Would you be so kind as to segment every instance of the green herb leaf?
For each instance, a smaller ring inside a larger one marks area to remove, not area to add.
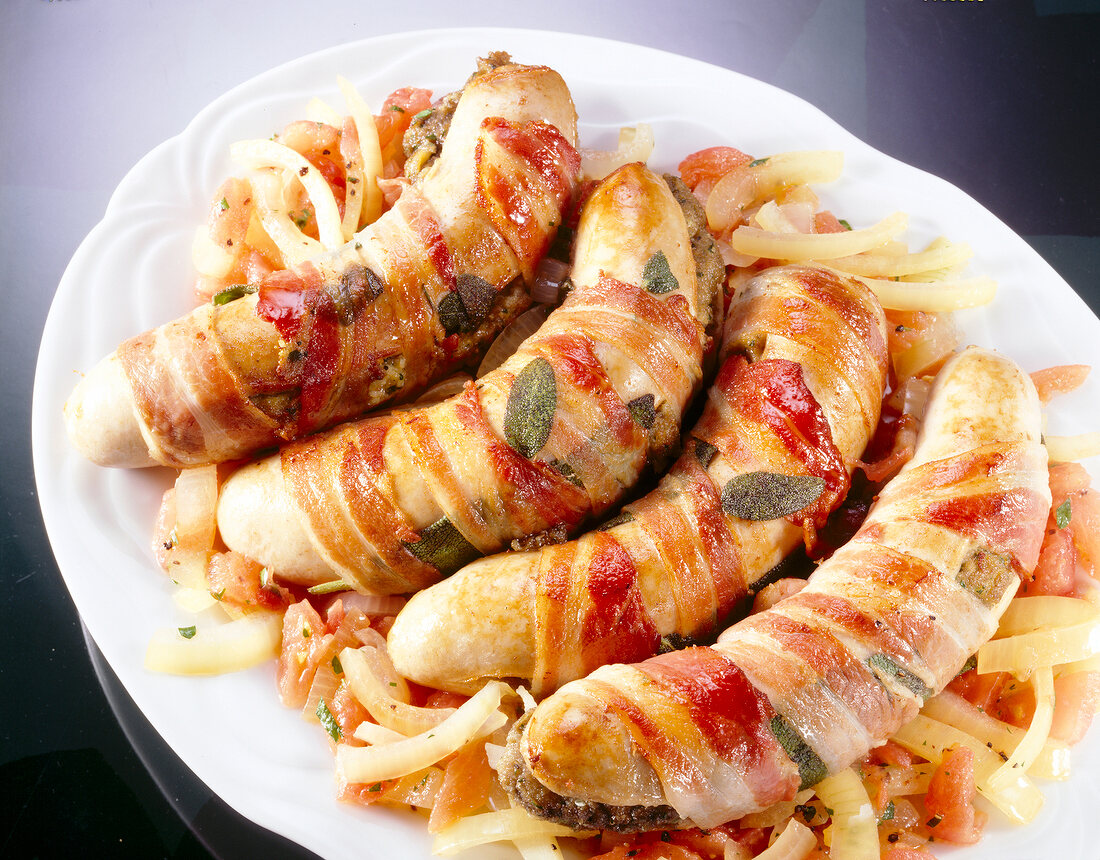
[[[765,157],[763,158],[755,159],[749,163],[748,167],[752,168],[755,167],[760,166],[768,162],[769,158]]]
[[[663,251],[657,251],[647,262],[643,271],[642,286],[651,293],[660,295],[669,293],[679,289],[679,283],[673,274],[668,260]]]
[[[723,489],[721,499],[723,509],[729,514],[742,519],[762,521],[785,517],[815,502],[825,490],[825,482],[821,477],[806,475],[792,475],[758,471],[737,476],[729,481]]]
[[[709,466],[718,452],[716,447],[708,442],[694,437],[694,452],[697,460],[705,469]]]
[[[421,560],[435,567],[445,575],[452,573],[480,556],[480,552],[472,545],[466,539],[446,516],[421,531],[419,540],[403,544],[411,553]]]
[[[433,112],[433,108],[428,108],[421,111],[414,115],[413,120],[415,122],[423,121],[430,116]]]
[[[333,593],[350,590],[350,586],[345,582],[341,580],[336,580],[327,582],[308,587],[307,591],[311,594],[320,595]]]
[[[848,231],[850,231],[853,229],[848,221],[844,219],[838,219],[839,224],[843,227]]]
[[[188,627],[182,627],[178,628],[178,632],[181,637],[188,640],[194,638],[197,632],[196,626],[190,626]]]
[[[322,726],[335,743],[342,739],[342,731],[338,723],[328,707],[324,699],[319,699],[315,712]]]
[[[230,208],[227,200],[224,196],[219,202],[219,207],[221,211],[226,211]]]
[[[655,396],[652,394],[646,394],[630,401],[627,406],[633,419],[646,430],[651,429],[656,421],[655,404]]]
[[[867,658],[867,663],[877,676],[885,675],[891,677],[923,701],[930,699],[934,691],[928,687],[922,679],[902,667],[886,654],[876,653]]]
[[[1066,498],[1054,511],[1056,525],[1059,529],[1063,529],[1067,527],[1071,521],[1072,511],[1070,498]]]
[[[895,816],[896,809],[893,801],[892,800],[888,802],[879,818],[880,822],[892,820]]]
[[[503,424],[505,437],[509,444],[524,457],[530,459],[542,449],[551,434],[557,403],[557,393],[554,369],[545,358],[539,357],[528,363],[514,379],[507,401]]]
[[[332,657],[331,664],[332,668],[335,674],[342,674],[343,672],[342,665],[337,654]]]
[[[216,293],[212,298],[212,302],[215,306],[219,306],[227,304],[246,295],[256,292],[258,288],[254,285],[248,284],[232,285]]]
[[[809,746],[798,731],[780,715],[776,715],[770,721],[769,728],[786,753],[797,766],[801,779],[800,790],[816,784],[826,777],[828,773],[827,767],[821,759]]]

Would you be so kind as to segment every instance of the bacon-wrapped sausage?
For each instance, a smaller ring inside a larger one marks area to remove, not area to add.
[[[583,209],[576,232],[571,291],[561,307],[501,365],[440,404],[361,421],[291,445],[280,456],[241,470],[225,483],[217,514],[225,544],[288,576],[335,571],[347,584],[370,593],[409,592],[429,585],[482,554],[499,551],[515,539],[572,530],[589,517],[607,510],[641,475],[648,462],[677,443],[681,415],[699,386],[712,289],[701,295],[685,216],[667,184],[638,163],[621,168],[596,187]]]
[[[936,380],[913,460],[886,486],[855,538],[822,564],[801,592],[728,628],[713,647],[688,648],[632,665],[607,665],[544,700],[511,739],[507,782],[515,796],[534,813],[574,824],[631,830],[685,819],[707,827],[762,809],[851,764],[893,734],[958,673],[969,656],[992,635],[1023,574],[1035,566],[1051,501],[1037,395],[1029,377],[1007,358],[973,347],[950,359]]]
[[[179,319],[127,341],[82,379],[64,409],[69,437],[81,452],[100,465],[185,467],[235,459],[360,414],[392,398],[410,394],[466,358],[531,301],[523,283],[530,283],[560,224],[579,178],[575,108],[563,79],[549,68],[507,64],[473,75],[461,94],[440,156],[415,184],[406,185],[394,206],[338,250],[263,279],[256,293],[222,304],[210,303]]]
[[[573,542],[478,560],[447,580],[415,596],[398,617],[389,635],[390,653],[403,675],[442,689],[469,690],[491,677],[524,678],[538,697],[608,662],[633,662],[655,654],[664,636],[678,642],[711,636],[758,581],[802,541],[813,545],[816,531],[846,494],[851,470],[876,428],[887,372],[885,319],[878,301],[861,282],[817,267],[775,267],[755,277],[732,300],[725,325],[723,353],[727,355],[682,456],[653,492],[627,507],[615,523]]]

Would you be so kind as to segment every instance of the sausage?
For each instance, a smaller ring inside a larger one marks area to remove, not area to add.
[[[968,657],[993,634],[1021,579],[1036,563],[1051,502],[1037,395],[1029,377],[1005,356],[972,347],[949,359],[935,382],[914,457],[883,490],[855,537],[819,566],[801,592],[728,628],[712,647],[693,647],[633,664],[611,664],[565,686],[537,706],[509,741],[505,781],[516,800],[534,813],[580,826],[613,826],[622,831],[685,819],[705,828],[765,808],[846,767],[889,738],[960,671]]]
[[[524,679],[537,697],[608,662],[633,662],[655,654],[663,641],[685,642],[713,636],[734,608],[781,559],[803,542],[814,544],[817,530],[847,492],[851,470],[877,426],[887,373],[886,324],[880,304],[861,282],[820,268],[786,265],[757,274],[732,300],[725,324],[722,366],[710,391],[706,407],[679,460],[652,493],[627,507],[617,521],[574,542],[479,560],[447,580],[414,596],[398,617],[388,637],[391,658],[406,677],[437,688],[469,692],[491,677]],[[754,515],[737,507],[755,480],[762,490],[784,476],[803,482],[817,495],[778,512]]]
[[[262,280],[256,292],[222,303],[205,304],[183,317],[126,341],[80,381],[63,410],[70,440],[81,453],[100,465],[132,467],[160,464],[180,468],[237,459],[360,414],[394,398],[408,396],[470,357],[531,301],[527,289],[569,206],[579,178],[575,109],[565,81],[551,69],[508,64],[474,75],[461,93],[441,155],[415,184],[407,184],[393,207],[340,248]]]
[[[367,593],[407,593],[423,588],[482,554],[500,551],[514,540],[572,530],[614,505],[647,468],[677,444],[683,412],[699,386],[711,297],[698,286],[687,221],[665,182],[638,163],[623,167],[600,183],[585,202],[575,234],[572,289],[560,308],[501,365],[441,403],[362,420],[284,447],[278,469],[269,461],[242,470],[226,481],[216,514],[224,543],[287,577],[296,574],[283,566],[282,548],[311,544],[318,558],[348,584]],[[270,532],[265,504],[279,493],[298,514],[299,536]]]

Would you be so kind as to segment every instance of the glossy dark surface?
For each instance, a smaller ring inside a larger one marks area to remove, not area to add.
[[[6,801],[0,806],[0,856],[227,857],[295,857],[306,852],[249,824],[227,808],[186,770],[136,711],[86,637],[54,562],[37,506],[29,440],[31,393],[39,340],[56,284],[79,242],[101,217],[112,190],[131,165],[222,92],[277,64],[345,41],[425,27],[490,25],[579,32],[659,47],[733,69],[799,94],[879,150],[947,179],[974,197],[1034,246],[1096,311],[1100,306],[1100,176],[1095,166],[1098,135],[1100,10],[1092,0],[795,0],[779,3],[708,0],[685,6],[657,2],[558,2],[551,8],[501,2],[480,2],[476,12],[434,0],[384,11],[350,0],[320,4],[200,1],[190,4],[27,0],[0,6],[3,73],[0,77],[0,126],[3,289],[0,448],[0,777]]]

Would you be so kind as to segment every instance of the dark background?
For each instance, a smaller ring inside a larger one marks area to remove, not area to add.
[[[271,66],[341,42],[423,27],[487,25],[550,29],[598,35],[676,51],[774,83],[809,100],[875,148],[946,179],[971,195],[1025,238],[1096,310],[1100,307],[1100,173],[1098,169],[1100,7],[1089,0],[799,0],[776,2],[636,2],[481,3],[475,9],[431,1],[400,10],[362,2],[192,4],[99,2],[88,0],[6,0],[0,10],[0,153],[2,160],[0,255],[3,274],[0,476],[0,857],[109,856],[117,857],[297,856],[305,852],[241,820],[190,775],[133,708],[86,638],[55,564],[38,512],[29,441],[31,390],[39,340],[56,284],[82,237],[100,218],[111,191],[132,164],[222,92]]]

